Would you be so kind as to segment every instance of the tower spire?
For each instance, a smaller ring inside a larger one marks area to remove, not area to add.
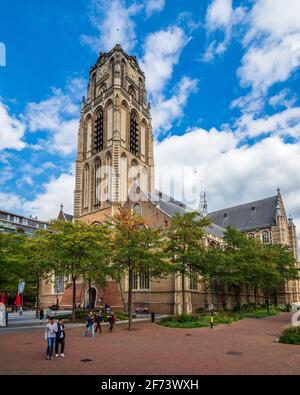
[[[199,212],[204,216],[208,215],[207,214],[207,206],[206,195],[204,187],[204,180],[203,178],[201,185],[200,195],[199,208]]]

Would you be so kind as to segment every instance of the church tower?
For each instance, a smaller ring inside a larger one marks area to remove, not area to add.
[[[83,97],[78,139],[74,209],[74,216],[90,223],[100,222],[104,219],[115,214],[128,198],[128,193],[132,184],[139,185],[141,190],[152,193],[154,189],[154,174],[153,141],[150,105],[147,101],[147,95],[145,87],[145,76],[138,64],[136,58],[125,53],[120,45],[116,45],[109,53],[101,53],[94,66],[90,68],[89,81],[87,91],[87,98]]]

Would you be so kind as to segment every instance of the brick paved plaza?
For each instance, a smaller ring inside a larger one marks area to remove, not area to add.
[[[135,330],[129,333],[123,324],[117,325],[114,333],[110,334],[105,326],[102,335],[93,338],[83,338],[83,328],[68,328],[66,335],[66,359],[57,358],[53,361],[45,360],[45,345],[43,328],[5,333],[0,331],[0,373],[5,374],[121,374],[300,374],[300,346],[279,344],[275,342],[282,327],[289,324],[291,315],[283,312],[281,315],[264,319],[245,319],[233,325],[216,327],[212,330],[204,328],[194,329],[174,329],[162,327],[149,323],[134,323]],[[85,359],[90,359],[90,362],[81,362]]]

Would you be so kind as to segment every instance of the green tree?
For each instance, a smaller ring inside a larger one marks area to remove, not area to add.
[[[80,221],[71,222],[55,221],[50,225],[50,232],[44,232],[44,237],[48,247],[46,259],[53,273],[59,276],[71,276],[72,284],[72,319],[75,320],[76,300],[76,281],[80,278],[87,276],[91,276],[94,270],[99,274],[103,264],[102,259],[104,249],[109,247],[103,245],[102,227],[98,227],[89,225]],[[96,261],[99,263],[99,271],[95,269]]]
[[[159,230],[147,228],[142,217],[127,210],[122,210],[122,212],[116,215],[111,223],[107,225],[112,232],[112,247],[113,251],[112,258],[112,265],[111,267],[114,278],[118,280],[124,275],[128,274],[128,312],[129,320],[128,329],[131,330],[132,326],[132,301],[133,279],[134,273],[147,273],[149,276],[158,277],[170,272],[171,266],[164,257],[161,248],[161,234]]]
[[[167,254],[174,264],[174,270],[180,273],[181,277],[181,285],[182,299],[183,313],[186,313],[186,279],[195,276],[207,274],[205,254],[205,248],[203,244],[203,238],[205,234],[204,227],[209,226],[211,223],[207,217],[200,217],[198,212],[189,212],[182,215],[177,212],[172,218],[170,227],[165,234],[167,235],[166,250]]]

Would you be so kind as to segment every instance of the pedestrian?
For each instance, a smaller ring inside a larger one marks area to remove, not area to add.
[[[65,345],[65,327],[63,323],[63,319],[61,317],[58,321],[57,326],[56,338],[55,347],[55,353],[56,357],[60,356],[61,357],[65,357],[64,351]],[[59,344],[60,346],[60,355],[59,352]]]
[[[44,312],[43,308],[40,308],[39,313],[40,323],[42,323],[42,321],[44,318]]]
[[[45,339],[47,342],[47,355],[46,359],[49,360],[53,360],[53,358],[52,356],[55,342],[57,329],[57,325],[54,322],[54,318],[50,316],[50,320],[46,326],[45,331]]]
[[[19,308],[19,316],[22,316],[23,312],[23,308],[21,305]]]
[[[113,330],[113,328],[116,321],[116,317],[114,313],[113,312],[109,315],[108,320],[108,321],[110,325],[109,329],[111,333]]]
[[[48,320],[49,322],[51,315],[52,311],[51,310],[49,307],[46,311],[46,317]]]
[[[97,332],[99,328],[99,334],[102,333],[101,324],[101,323],[103,319],[101,309],[97,314],[95,319],[96,325],[95,333],[97,333]]]
[[[84,336],[88,336],[88,332],[90,332],[92,337],[94,337],[94,317],[92,313],[93,312],[90,312],[86,319],[86,327],[85,331]]]

